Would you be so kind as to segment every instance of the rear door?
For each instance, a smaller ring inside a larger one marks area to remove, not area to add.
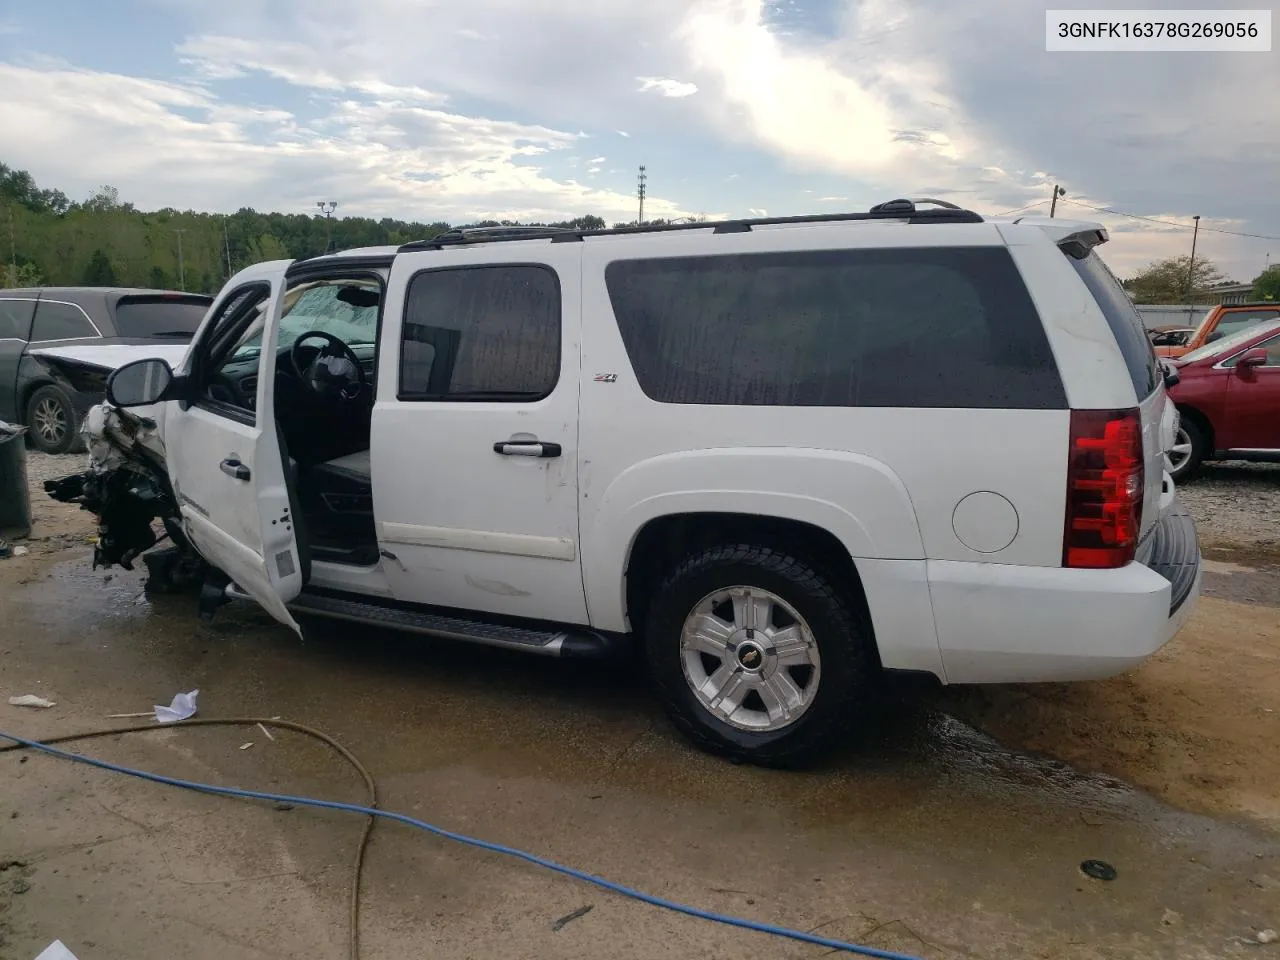
[[[0,298],[0,420],[12,423],[20,423],[24,412],[19,410],[16,389],[17,375],[22,355],[27,346],[36,299],[32,298]]]
[[[509,245],[476,244],[472,248],[399,254],[392,268],[383,320],[371,447],[375,516],[385,575],[400,600],[562,622],[587,623],[578,539],[577,484],[581,245],[528,241]]]
[[[299,630],[286,606],[304,586],[307,557],[301,556],[293,529],[297,510],[276,427],[273,398],[277,356],[277,334],[287,260],[252,266],[233,277],[220,295],[185,362],[188,388],[183,400],[169,403],[165,418],[166,463],[180,506],[185,531],[202,556],[261,604],[278,621]],[[245,361],[257,350],[259,359],[254,410],[229,401],[230,392],[218,389],[223,367],[233,358]]]

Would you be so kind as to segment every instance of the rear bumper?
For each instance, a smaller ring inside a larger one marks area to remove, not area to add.
[[[1194,521],[1176,502],[1144,542],[1136,561],[1121,569],[1089,570],[944,561],[928,561],[928,580],[947,683],[1068,681],[1109,677],[1136,666],[1172,639],[1190,616],[1200,592],[1202,565]]]

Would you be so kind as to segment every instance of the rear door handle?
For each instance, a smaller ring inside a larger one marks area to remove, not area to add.
[[[553,458],[561,456],[562,450],[560,444],[535,441],[500,441],[493,444],[494,452],[502,455],[544,458]]]
[[[227,458],[220,462],[220,468],[223,473],[239,481],[249,481],[251,477],[251,473],[250,468],[243,464],[239,459],[233,458]]]

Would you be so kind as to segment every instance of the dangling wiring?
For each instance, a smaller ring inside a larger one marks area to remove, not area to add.
[[[658,897],[518,849],[456,833],[412,817],[379,808],[375,782],[368,771],[350,751],[329,735],[306,725],[286,720],[261,718],[232,718],[228,719],[192,719],[164,728],[195,726],[271,726],[294,731],[323,742],[347,760],[361,774],[369,799],[364,805],[221,786],[160,775],[65,751],[51,744],[160,729],[153,724],[98,730],[35,741],[0,730],[0,739],[12,741],[12,745],[0,746],[0,752],[27,749],[135,778],[209,794],[349,812],[367,817],[355,858],[349,910],[349,960],[359,960],[359,903],[365,853],[373,825],[378,818],[395,821],[461,844],[518,859],[637,901],[700,919],[824,947],[829,950],[888,960],[919,960],[908,955],[823,937],[803,931],[705,910]]]

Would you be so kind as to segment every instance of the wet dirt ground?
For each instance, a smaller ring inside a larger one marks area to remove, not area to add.
[[[1279,573],[1266,551],[1213,560],[1205,598],[1181,637],[1139,671],[1099,684],[907,693],[822,770],[791,774],[730,765],[690,750],[670,729],[633,671],[623,666],[573,665],[360,629],[316,629],[301,641],[246,604],[226,607],[210,625],[196,621],[191,597],[147,599],[139,575],[89,570],[85,517],[37,500],[37,537],[28,556],[0,562],[0,728],[35,737],[132,722],[105,716],[144,710],[198,687],[202,716],[280,716],[316,725],[344,742],[377,777],[382,805],[687,903],[924,957],[1171,958],[1280,956],[1280,945],[1249,945],[1259,930],[1280,927]],[[0,772],[0,959],[28,960],[58,937],[83,960],[102,958],[344,957],[349,870],[362,823],[359,817],[219,799],[147,784],[45,757],[3,753]],[[365,957],[819,957],[823,950],[673,915],[510,860],[384,823],[375,828],[364,879],[361,936]],[[171,729],[83,743],[78,751],[174,776],[362,803],[361,782],[340,759],[296,734],[234,729]],[[1078,864],[1103,858],[1119,871],[1112,883],[1085,878]],[[34,693],[58,702],[48,711],[9,707],[12,693]],[[557,921],[589,905],[592,910],[556,929]]]

